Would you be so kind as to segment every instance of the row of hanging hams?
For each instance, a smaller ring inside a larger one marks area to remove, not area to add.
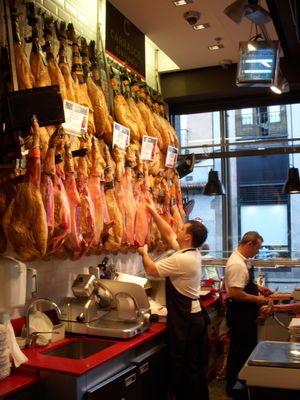
[[[29,261],[40,259],[47,259],[51,256],[75,260],[86,254],[98,254],[102,252],[135,251],[137,247],[147,243],[151,249],[163,249],[163,244],[158,231],[146,208],[146,203],[152,199],[163,218],[177,231],[183,227],[184,214],[181,202],[179,181],[176,172],[169,170],[169,174],[161,171],[155,178],[148,172],[148,165],[142,162],[133,145],[130,145],[125,153],[117,147],[110,152],[108,146],[103,140],[88,136],[80,139],[81,148],[78,157],[77,167],[74,166],[74,153],[70,148],[70,140],[61,126],[57,128],[50,138],[44,164],[40,161],[40,129],[35,119],[32,126],[32,140],[25,174],[13,178],[9,177],[0,186],[1,198],[6,200],[1,208],[1,227],[7,240],[22,261]]]
[[[146,208],[146,203],[152,199],[163,218],[177,231],[182,228],[185,217],[182,204],[179,178],[174,170],[164,168],[165,157],[168,145],[178,146],[176,132],[164,116],[158,103],[153,104],[151,98],[141,86],[123,76],[122,83],[127,90],[121,92],[118,88],[121,81],[120,77],[112,76],[112,86],[114,90],[114,115],[117,121],[130,129],[130,144],[125,152],[116,147],[112,150],[113,119],[110,114],[103,91],[99,82],[99,71],[95,56],[95,42],[89,44],[82,38],[79,42],[72,24],[61,23],[55,28],[59,44],[58,59],[53,53],[53,21],[45,16],[43,33],[44,43],[40,43],[37,20],[32,3],[27,3],[27,18],[32,30],[30,58],[27,56],[17,28],[17,16],[14,20],[14,46],[16,58],[16,67],[19,89],[23,89],[54,84],[59,85],[62,98],[74,101],[89,108],[88,133],[81,138],[69,137],[61,126],[39,127],[37,119],[33,119],[30,140],[26,141],[29,149],[25,173],[16,170],[15,176],[8,175],[0,176],[0,253],[11,246],[21,260],[28,261],[53,257],[77,259],[85,255],[103,252],[122,252],[135,251],[137,247],[147,243],[152,250],[162,250],[164,246],[157,228]],[[143,162],[140,157],[141,143],[143,135],[154,136],[157,140],[155,159],[151,162]],[[69,43],[72,47],[72,67],[68,62],[67,56]]]

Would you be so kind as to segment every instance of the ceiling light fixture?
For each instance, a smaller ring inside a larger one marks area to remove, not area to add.
[[[218,171],[213,171],[215,170],[211,169],[208,176],[208,181],[205,186],[203,192],[204,195],[210,195],[208,196],[219,195],[224,195],[225,193],[224,187],[219,179],[218,175]]]
[[[225,191],[223,186],[218,176],[218,172],[214,170],[215,164],[214,158],[213,160],[213,165],[209,172],[208,176],[208,180],[206,184],[203,189],[203,195],[213,196],[216,195],[224,195]],[[213,144],[212,151],[214,154],[214,140],[213,138]]]
[[[208,46],[208,48],[211,52],[212,51],[218,50],[224,48],[224,45],[222,44],[215,44],[217,45],[212,45]]]
[[[173,4],[176,6],[181,6],[193,3],[193,0],[172,0]]]
[[[217,43],[213,45],[209,45],[208,48],[210,51],[214,51],[224,48],[224,45],[221,43],[222,37],[215,37],[214,39],[216,42]]]
[[[198,24],[193,26],[193,29],[196,30],[202,30],[210,27],[210,24],[208,23],[204,23],[202,24]]]
[[[256,42],[250,42],[249,44],[248,42],[247,49],[250,51],[255,51],[257,49],[254,43]]]
[[[283,75],[281,71],[279,71],[277,82],[273,84],[270,88],[274,93],[279,94],[285,93],[289,92],[290,88],[289,89],[289,84],[287,80]]]
[[[300,185],[299,172],[298,168],[292,167],[290,167],[288,171],[288,178],[284,186],[284,193],[291,194],[295,194],[300,193]]]

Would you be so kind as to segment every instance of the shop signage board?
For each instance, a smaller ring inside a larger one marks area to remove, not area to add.
[[[144,135],[142,140],[141,159],[143,161],[153,161],[155,157],[155,153],[157,144],[157,138],[152,137]]]
[[[115,145],[116,146],[125,151],[128,146],[129,146],[130,142],[130,129],[116,122],[114,122],[113,129],[113,149]]]
[[[142,76],[145,77],[145,35],[109,2],[107,2],[106,13],[106,42],[105,46],[107,52],[116,57]]]
[[[65,121],[62,125],[67,133],[75,135],[80,136],[87,133],[88,121],[88,115],[89,111],[88,107],[83,106],[68,100],[64,100],[64,105]]]
[[[174,147],[170,146],[168,146],[166,159],[165,164],[166,167],[169,168],[174,168],[175,165],[178,157],[178,149]]]

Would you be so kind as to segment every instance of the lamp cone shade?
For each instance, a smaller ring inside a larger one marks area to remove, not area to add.
[[[225,193],[224,187],[223,186],[219,179],[218,174],[218,172],[211,169],[209,172],[208,179],[208,181],[204,188],[203,193],[205,195],[213,196],[214,195],[224,195]]]
[[[299,172],[298,168],[292,167],[288,169],[288,179],[285,184],[284,187],[284,193],[291,194],[300,193],[300,185]]]

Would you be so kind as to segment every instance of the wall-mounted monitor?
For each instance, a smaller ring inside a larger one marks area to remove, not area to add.
[[[248,42],[240,42],[240,46],[239,50],[240,56],[238,65],[236,82],[237,86],[262,87],[270,87],[277,80],[279,57],[279,41],[250,41]]]

